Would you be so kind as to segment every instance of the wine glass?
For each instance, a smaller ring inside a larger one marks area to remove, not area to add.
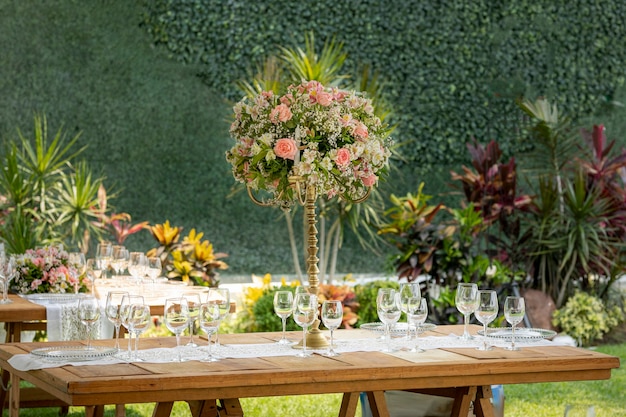
[[[280,344],[288,344],[292,343],[286,338],[286,319],[292,314],[293,308],[294,297],[292,291],[276,291],[274,295],[273,304],[275,313],[281,318],[282,322],[282,335],[281,339],[276,343]]]
[[[150,327],[151,321],[150,306],[143,304],[132,304],[130,308],[128,321],[129,333],[133,333],[135,337],[135,349],[134,360],[139,361],[138,352],[138,342],[140,334],[146,331]]]
[[[217,332],[219,327],[221,315],[219,305],[215,300],[210,300],[205,303],[201,304],[198,318],[200,327],[206,332],[208,341],[207,348],[208,356],[200,361],[205,362],[214,362],[220,360],[211,353],[211,342],[212,334]]]
[[[188,305],[186,299],[182,297],[177,298],[169,298],[165,300],[164,311],[164,320],[168,329],[176,335],[176,341],[177,352],[178,354],[177,359],[178,363],[183,361],[181,354],[180,337],[183,331],[187,328],[189,320],[189,314]]]
[[[128,292],[120,291],[110,291],[107,295],[106,303],[105,307],[105,311],[107,319],[114,325],[115,331],[115,347],[119,352],[120,348],[119,341],[119,336],[120,328],[122,324],[121,311],[121,306],[124,296],[128,296],[130,294]]]
[[[113,268],[118,276],[121,276],[123,272],[126,268],[128,263],[129,252],[124,246],[120,245],[113,246],[112,259],[111,263]]]
[[[130,252],[128,260],[128,271],[130,275],[134,278],[136,282],[140,283],[142,279],[146,272],[147,264],[147,260],[143,252]]]
[[[387,346],[382,350],[385,352],[393,352],[391,345],[391,339],[390,332],[391,326],[397,322],[401,314],[400,300],[400,296],[399,292],[391,288],[381,288],[378,292],[376,301],[377,305],[377,311],[379,318],[384,325],[385,337],[387,341]]]
[[[79,318],[86,327],[88,344],[87,345],[87,350],[93,350],[91,342],[92,325],[98,321],[100,317],[100,307],[98,301],[95,297],[88,296],[82,298],[79,300],[78,309]]]
[[[330,330],[330,344],[326,356],[335,356],[339,355],[334,350],[333,342],[334,343],[333,333],[341,324],[343,320],[343,309],[342,302],[337,300],[327,300],[323,302],[321,312],[323,324]]]
[[[189,327],[190,339],[186,346],[193,347],[199,346],[194,342],[193,337],[194,333],[195,321],[198,317],[201,303],[200,294],[196,292],[187,292],[182,294],[182,297],[186,299],[188,305],[189,315]]]
[[[478,290],[478,305],[474,313],[477,320],[483,324],[483,338],[484,342],[482,346],[476,349],[486,351],[488,350],[492,350],[492,347],[488,345],[487,328],[488,324],[496,318],[499,308],[497,294],[494,290]]]
[[[410,299],[412,299],[412,302],[417,305],[415,307],[419,306],[419,300],[421,297],[421,292],[419,284],[411,282],[409,283],[402,283],[400,286],[400,291],[401,309],[405,314],[407,319],[407,323],[406,340],[410,340],[411,319],[408,304]],[[417,303],[415,299],[415,298],[417,298]]]
[[[102,274],[102,270],[100,268],[96,259],[94,258],[88,258],[86,265],[86,271],[87,275],[91,281],[92,287],[95,286],[97,280],[101,278]]]
[[[469,332],[469,317],[474,312],[477,307],[478,301],[477,297],[478,295],[478,286],[474,283],[459,283],[457,287],[455,299],[456,307],[464,316],[464,331],[462,337],[460,338],[467,341],[473,339]]]
[[[136,304],[144,304],[144,300],[143,296],[131,294],[127,294],[122,297],[119,312],[121,324],[128,332],[129,337],[128,342],[128,356],[130,360],[132,349],[132,333],[130,333],[129,328],[128,322],[130,311],[131,305]]]
[[[157,255],[157,257],[147,257],[147,263],[146,274],[150,279],[153,285],[155,284],[157,279],[162,273],[162,264],[160,259]]]
[[[410,299],[408,304],[412,321],[416,324],[416,342],[410,351],[420,353],[425,351],[418,346],[418,340],[420,332],[421,327],[425,322],[428,316],[428,303],[426,298],[420,297],[418,301],[416,301],[416,296]]]
[[[511,345],[504,349],[515,351],[521,349],[515,346],[515,331],[516,325],[520,323],[523,319],[525,314],[525,302],[523,297],[512,296],[508,296],[505,300],[504,306],[504,310],[505,318],[512,327],[511,341]]]
[[[302,352],[298,353],[297,356],[302,357],[307,357],[311,354],[306,352],[306,333],[308,326],[314,323],[317,315],[317,295],[306,293],[299,293],[295,295],[293,315],[294,321],[303,329]]]
[[[86,268],[86,259],[84,253],[80,252],[70,252],[68,255],[68,264],[74,268],[69,270],[72,278],[74,282],[74,292],[78,294],[78,290],[80,282],[80,276],[85,272]]]
[[[230,312],[230,291],[226,288],[216,288],[210,288],[208,293],[207,300],[216,300],[219,306],[220,312],[220,322],[227,317]],[[216,349],[220,347],[219,338],[219,328],[216,332],[216,339],[215,343]]]
[[[95,257],[97,263],[100,270],[105,271],[110,267],[112,259],[113,251],[113,245],[109,242],[101,242],[97,245]]]
[[[13,302],[8,298],[8,292],[10,284],[11,279],[16,275],[17,271],[16,266],[16,262],[15,258],[11,257],[7,259],[4,254],[0,259],[0,279],[2,288],[2,299],[0,300],[0,304],[9,304]]]

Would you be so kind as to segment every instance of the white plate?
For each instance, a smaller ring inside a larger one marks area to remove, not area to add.
[[[516,328],[515,333],[515,341],[536,341],[546,339],[550,339],[556,335],[556,332],[551,330],[535,328]],[[499,328],[487,328],[487,337],[494,338],[507,341],[511,341],[512,335],[512,328],[508,327],[503,327]],[[478,334],[480,335],[484,335],[484,331],[479,329]]]
[[[57,361],[65,361],[74,362],[98,360],[115,354],[119,351],[115,348],[110,347],[94,346],[90,349],[85,346],[59,346],[55,347],[50,347],[34,349],[31,354],[50,360]]]
[[[391,327],[390,332],[392,336],[405,336],[407,329],[407,323],[397,323]],[[362,329],[368,330],[381,333],[384,333],[384,324],[380,322],[373,323],[369,323],[363,324],[359,327]],[[423,323],[419,328],[419,333],[434,330],[437,326],[431,323]]]

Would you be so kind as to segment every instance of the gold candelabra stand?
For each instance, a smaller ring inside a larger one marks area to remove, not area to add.
[[[316,203],[318,195],[315,185],[306,184],[303,177],[299,176],[289,176],[289,182],[295,192],[297,202],[304,207],[307,221],[307,257],[306,261],[309,289],[310,293],[318,296],[319,292],[319,258],[317,257],[318,249]],[[327,347],[329,343],[322,333],[319,329],[320,321],[318,317],[307,333],[306,342],[307,347],[315,349]],[[248,186],[248,195],[255,204],[262,206],[274,206],[275,202],[268,202],[258,199],[254,194],[252,190]],[[347,196],[341,197],[353,203],[359,203],[366,200],[370,196],[371,188],[368,188],[364,195],[356,199],[347,198]]]

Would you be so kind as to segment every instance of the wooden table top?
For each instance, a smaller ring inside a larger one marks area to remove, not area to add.
[[[434,349],[408,357],[400,357],[379,352],[363,352],[345,353],[333,358],[317,355],[306,358],[292,357],[265,357],[246,359],[225,359],[212,363],[193,361],[178,363],[128,363],[97,366],[67,366],[29,371],[17,371],[6,362],[14,355],[28,352],[34,348],[53,345],[37,343],[0,344],[0,367],[42,388],[70,405],[87,405],[234,398],[369,391],[478,386],[501,384],[609,379],[612,369],[620,367],[619,358],[589,350],[563,346],[523,347],[521,351],[513,352],[498,348],[485,352],[472,349]],[[280,336],[274,333],[219,335],[222,343],[272,343]],[[142,338],[140,348],[174,347],[176,340],[172,338]],[[440,336],[453,332],[452,326],[442,326],[436,330]],[[110,345],[111,340],[97,340],[95,344]],[[343,330],[347,332],[365,332],[360,330]],[[335,335],[340,338],[341,330]]]

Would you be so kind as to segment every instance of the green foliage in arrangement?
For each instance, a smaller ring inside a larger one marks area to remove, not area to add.
[[[393,6],[381,1],[340,2],[323,0],[312,3],[295,1],[280,2],[271,0],[228,2],[217,0],[156,0],[145,7],[144,24],[156,43],[163,45],[173,59],[190,64],[201,64],[204,81],[233,99],[237,98],[234,83],[250,77],[249,71],[282,46],[303,45],[306,31],[315,30],[315,41],[321,43],[334,39],[343,43],[348,67],[367,63],[386,80],[385,91],[394,109],[400,139],[412,142],[404,148],[404,156],[426,168],[436,164],[464,161],[464,144],[474,137],[484,140],[498,139],[506,155],[529,148],[530,144],[519,142],[515,133],[521,122],[514,109],[514,100],[523,96],[533,99],[535,95],[547,95],[576,120],[609,111],[625,80],[623,70],[626,59],[626,49],[617,47],[626,41],[626,27],[620,20],[626,13],[626,3],[619,1],[598,2],[591,0],[579,1],[575,5],[563,0],[524,0],[494,4],[491,0],[437,2],[418,0],[395,2]]]
[[[379,322],[376,305],[376,299],[379,288],[399,288],[398,282],[394,281],[387,281],[379,280],[363,284],[357,285],[354,287],[354,291],[359,304],[359,317],[355,327],[358,327],[362,324],[366,323]]]
[[[605,306],[599,298],[584,292],[579,291],[568,299],[567,303],[561,308],[555,311],[553,315],[552,323],[564,332],[578,341],[581,346],[588,346],[593,342],[597,340],[621,323],[625,319],[622,310],[616,306]]]

